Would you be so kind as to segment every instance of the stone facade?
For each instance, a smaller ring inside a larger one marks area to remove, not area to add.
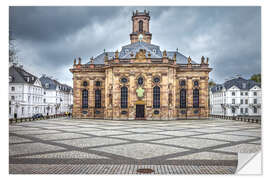
[[[131,40],[131,44],[123,47],[120,53],[118,51],[114,52],[105,52],[95,58],[91,58],[90,62],[82,65],[80,57],[78,61],[74,60],[74,65],[70,70],[73,74],[74,103],[73,104],[73,116],[77,118],[93,118],[116,119],[134,119],[138,118],[138,114],[143,112],[143,116],[139,116],[142,119],[160,119],[164,120],[192,118],[207,118],[209,113],[208,106],[208,77],[211,70],[208,66],[208,57],[206,61],[203,56],[200,65],[176,51],[172,52],[160,51],[158,46],[150,44],[152,35],[149,31],[149,21],[150,19],[149,12],[137,12],[132,15],[133,25],[133,31],[130,35]],[[154,94],[153,89],[157,86],[160,90],[160,107],[154,108],[153,102]],[[127,108],[121,107],[121,87],[127,87]],[[186,108],[180,108],[180,89],[186,89]],[[199,89],[199,107],[194,108],[193,103],[193,89]],[[101,90],[101,107],[96,107],[95,103],[96,99],[95,92],[97,89]],[[83,90],[88,90],[88,106],[83,108]],[[139,20],[143,20],[142,29],[139,29]],[[185,80],[185,84],[181,85],[181,80]],[[139,104],[142,109],[138,112]],[[194,85],[195,80],[198,84]],[[142,79],[141,83],[138,82]]]

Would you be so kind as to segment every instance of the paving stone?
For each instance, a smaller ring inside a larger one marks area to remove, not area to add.
[[[157,143],[173,145],[185,147],[190,148],[200,149],[203,148],[214,146],[228,143],[229,142],[221,141],[212,140],[204,139],[199,139],[195,137],[194,138],[188,137],[187,138],[183,137],[181,138],[167,139],[165,140],[151,141]]]
[[[21,158],[42,158],[46,159],[48,158],[65,159],[71,159],[69,158],[78,159],[108,159],[107,157],[101,156],[94,154],[87,153],[78,151],[63,151],[65,152],[49,153],[34,155],[18,157]]]
[[[206,152],[201,152],[199,153],[195,153],[187,155],[177,157],[168,159],[169,160],[237,160],[237,155],[226,154],[222,153]]]
[[[109,147],[93,148],[93,150],[96,150],[111,153],[126,157],[130,157],[136,159],[140,159],[151,158],[157,156],[165,155],[173,153],[187,151],[187,149],[171,147],[166,146],[149,144],[145,143],[136,143],[132,144],[124,145],[111,146]]]
[[[83,147],[81,148],[88,147],[99,146],[106,145],[110,145],[114,144],[123,143],[127,142],[127,141],[116,139],[111,138],[94,137],[92,138],[75,139],[69,140],[55,141],[64,144],[65,144],[77,147]]]
[[[229,152],[244,153],[255,153],[261,150],[261,145],[245,144],[238,144],[240,145],[226,147],[217,149],[218,150],[226,151]]]
[[[25,144],[19,144],[9,145],[9,155],[11,156],[13,155],[26,154],[30,153],[45,152],[57,150],[63,150],[64,148],[56,146],[46,144],[42,143],[29,143]]]

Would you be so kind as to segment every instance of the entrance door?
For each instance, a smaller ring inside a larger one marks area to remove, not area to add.
[[[144,118],[144,105],[136,105],[136,118]]]

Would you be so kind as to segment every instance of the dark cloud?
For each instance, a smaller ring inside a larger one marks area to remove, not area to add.
[[[10,7],[10,28],[15,39],[17,47],[19,50],[19,62],[23,64],[31,71],[33,71],[40,75],[44,73],[54,76],[67,83],[72,84],[72,75],[68,70],[72,65],[74,57],[82,56],[84,63],[88,61],[91,56],[96,56],[104,50],[104,49],[114,51],[129,43],[129,34],[132,28],[131,19],[132,11],[138,10],[142,11],[145,9],[150,10],[151,19],[150,30],[153,35],[152,43],[159,45],[161,49],[172,50],[178,48],[180,52],[187,56],[191,56],[198,63],[202,55],[210,57],[210,64],[213,69],[210,76],[213,79],[219,82],[223,82],[225,78],[238,74],[248,78],[253,74],[261,71],[261,26],[260,7]]]

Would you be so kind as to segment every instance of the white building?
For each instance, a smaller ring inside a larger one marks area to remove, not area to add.
[[[48,78],[43,76],[39,78],[24,70],[22,66],[19,66],[13,63],[9,68],[9,118],[13,118],[30,117],[35,114],[40,113],[44,115],[50,115],[63,113],[67,112],[71,112],[72,108],[73,100],[73,92],[72,88],[67,85],[58,83],[60,82],[52,80],[54,85],[52,83],[44,84],[44,78]]]
[[[44,94],[43,101],[46,105],[46,114],[50,115],[53,114],[59,114],[72,111],[73,97],[73,92],[72,88],[67,85],[59,83],[59,82],[45,75],[43,75],[40,79],[41,82],[44,89]]]
[[[44,106],[42,99],[43,95],[43,89],[41,83],[37,77],[25,71],[22,67],[23,66],[18,66],[14,63],[9,69],[9,118],[13,118],[17,115],[17,118],[24,117],[29,117],[37,113],[42,113]]]
[[[251,80],[247,80],[240,77],[238,77],[225,82],[224,84],[219,84],[215,86],[210,89],[210,114],[215,115],[236,116],[240,115],[241,116],[261,116],[261,85]]]

